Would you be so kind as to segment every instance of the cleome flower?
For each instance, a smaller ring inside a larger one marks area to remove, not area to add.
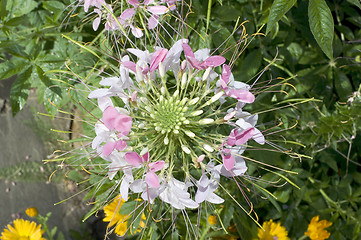
[[[219,185],[224,181],[236,180],[246,174],[247,166],[242,154],[246,149],[247,143],[253,139],[260,144],[264,144],[265,140],[260,130],[256,128],[257,116],[242,111],[242,107],[256,100],[249,85],[235,81],[230,69],[222,56],[209,56],[209,49],[203,49],[193,52],[186,39],[180,39],[169,50],[158,46],[153,52],[136,49],[127,49],[129,54],[122,57],[119,69],[119,75],[101,79],[100,83],[103,87],[90,91],[89,98],[97,100],[102,116],[95,125],[95,137],[92,142],[92,147],[108,164],[108,178],[119,185],[122,201],[127,201],[130,196],[139,196],[150,205],[160,201],[173,208],[182,210],[198,208],[204,202],[219,204],[225,201],[220,195]]]
[[[123,32],[128,27],[135,38],[140,38],[144,35],[143,32],[144,28],[151,30],[155,29],[158,25],[160,20],[160,17],[168,12],[176,9],[176,0],[146,0],[142,1],[136,0],[131,0],[123,1],[120,3],[107,4],[105,0],[80,0],[80,5],[84,5],[84,11],[88,12],[90,7],[94,7],[93,13],[97,15],[93,21],[93,28],[95,32],[98,29],[102,20],[105,20],[105,30],[109,31],[113,31],[121,29]],[[142,20],[138,24],[138,18]],[[146,21],[142,21],[144,17]]]

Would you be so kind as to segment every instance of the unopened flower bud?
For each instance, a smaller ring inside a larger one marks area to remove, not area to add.
[[[185,147],[183,144],[182,149],[185,153],[190,154],[191,153],[190,149],[186,146]]]
[[[160,91],[162,92],[160,93],[164,95],[166,91],[167,90],[163,87],[161,87]]]
[[[29,217],[34,217],[38,215],[38,211],[37,208],[33,207],[29,207],[31,208],[27,208],[25,212]]]
[[[203,110],[198,110],[196,111],[191,113],[190,115],[193,116],[198,116],[202,114],[203,112]]]
[[[140,80],[140,82],[144,80],[144,76],[140,67],[137,63],[136,65],[136,75],[138,79],[139,82]]]
[[[203,154],[199,156],[197,160],[198,163],[199,161],[199,163],[203,161],[205,157],[205,155]]]
[[[214,102],[218,100],[220,99],[218,98],[221,98],[224,94],[224,92],[222,91],[220,92],[219,92],[213,96],[210,100],[206,102],[206,105],[209,105]]]
[[[159,67],[158,70],[159,68],[159,73],[161,78],[164,78],[165,74],[165,70],[164,66],[162,62],[159,63]]]
[[[169,144],[169,140],[167,136],[164,138],[164,144],[167,145]]]
[[[183,73],[181,83],[181,87],[183,90],[187,82],[187,73]]]
[[[198,97],[195,98],[190,101],[189,100],[189,105],[193,105],[198,102],[200,98]]]
[[[187,61],[185,60],[183,60],[181,64],[181,70],[184,71],[187,65]]]
[[[209,124],[214,122],[214,120],[210,118],[204,118],[206,119],[201,119],[199,122],[199,124]]]
[[[194,138],[195,136],[196,135],[192,132],[188,130],[184,130],[184,133],[191,138]]]
[[[212,147],[207,144],[204,144],[203,147],[206,151],[211,152],[215,151],[214,150]]]
[[[210,71],[213,69],[210,67],[208,67],[204,73],[202,78],[202,82],[203,81],[207,80],[210,74]]]

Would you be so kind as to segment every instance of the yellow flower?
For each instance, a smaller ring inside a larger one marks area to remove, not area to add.
[[[129,217],[130,216],[126,215],[119,214],[119,211],[121,207],[125,201],[121,197],[119,194],[110,204],[106,205],[103,209],[105,214],[105,218],[102,220],[105,222],[109,222],[108,227],[111,227],[115,225],[115,227],[114,232],[118,235],[122,236],[126,234],[128,226],[127,225],[127,221]],[[143,228],[144,226],[145,228],[145,223],[141,220],[139,226]],[[144,212],[142,215],[142,219],[145,220],[146,218],[144,214]],[[141,230],[137,229],[136,231],[137,233]]]
[[[310,223],[308,226],[307,232],[305,232],[305,235],[310,237],[311,240],[324,240],[329,238],[330,237],[330,233],[326,230],[323,229],[326,228],[332,225],[332,222],[328,222],[327,220],[323,220],[319,221],[319,216],[316,216],[312,218]]]
[[[264,222],[262,227],[263,227],[264,230],[260,229],[258,229],[258,235],[257,235],[259,240],[276,240],[274,239],[281,240],[290,240],[290,238],[288,238],[288,233],[285,227],[283,225],[282,227],[280,223],[274,223],[273,220],[269,220],[269,221]]]
[[[31,222],[27,220],[21,219],[15,219],[13,222],[14,227],[9,224],[8,223],[7,228],[6,230],[5,228],[0,237],[0,240],[47,240],[41,236],[45,230],[41,230],[41,224],[37,225],[35,222]]]
[[[214,215],[210,215],[208,218],[208,223],[211,225],[215,225],[217,221],[216,216]]]
[[[29,217],[34,217],[38,215],[38,211],[37,208],[33,207],[29,207],[31,208],[27,208],[25,212]]]

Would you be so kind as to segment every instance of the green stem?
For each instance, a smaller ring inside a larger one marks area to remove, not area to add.
[[[200,240],[204,240],[206,236],[206,235],[208,232],[211,226],[209,225],[211,224],[207,224],[207,226],[205,230],[203,232],[200,238]]]
[[[208,31],[210,20],[211,12],[212,0],[209,0],[208,2],[207,17],[206,30],[206,34]]]

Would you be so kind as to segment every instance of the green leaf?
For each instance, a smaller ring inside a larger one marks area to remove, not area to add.
[[[334,24],[331,12],[325,1],[326,0],[310,0],[309,2],[308,9],[309,23],[311,31],[322,51],[326,54],[328,58],[333,59],[333,50],[332,46],[334,33]]]
[[[224,22],[229,21],[235,21],[239,17],[240,13],[234,6],[218,6],[214,12],[215,12],[214,14],[219,20]]]
[[[52,228],[50,234],[52,238],[54,237],[57,231],[57,227],[56,226]]]
[[[55,239],[60,240],[65,240],[64,234],[61,232],[59,232],[57,238]]]
[[[6,26],[18,26],[20,24],[24,24],[27,20],[26,16],[21,16],[23,17],[18,17],[10,19],[10,20],[5,23]]]
[[[342,71],[335,69],[335,86],[337,93],[340,98],[341,101],[347,101],[348,97],[351,95],[352,95],[352,86],[346,74]]]
[[[276,197],[278,201],[282,203],[286,203],[289,200],[290,196],[291,190],[290,188],[286,190],[282,189],[278,190],[273,193]]]
[[[4,52],[6,52],[14,56],[16,56],[25,59],[29,59],[29,55],[23,50],[25,50],[24,47],[21,46],[11,41],[5,41],[0,43],[0,48],[3,48],[4,50]]]
[[[13,0],[13,6],[14,6],[11,13],[13,17],[18,17],[29,13],[33,10],[38,6],[38,2],[37,2],[33,0]]]
[[[237,74],[237,81],[246,82],[250,80],[257,73],[259,68],[260,68],[262,61],[262,54],[261,49],[257,49],[250,52],[244,59],[239,69],[241,69],[240,70],[236,72],[241,74]]]
[[[67,7],[64,4],[59,1],[43,1],[42,3],[44,8],[50,11],[51,11],[55,12],[60,10],[62,11]]]
[[[266,34],[268,34],[275,24],[277,22],[282,18],[297,1],[298,0],[275,0],[272,5],[270,11],[267,24]]]
[[[361,11],[361,4],[359,0],[346,0],[350,3],[353,4],[359,8]]]
[[[38,75],[39,79],[43,82],[45,86],[50,87],[52,84],[49,78],[45,75],[44,76],[44,71],[37,65],[36,64],[36,68]]]
[[[124,215],[128,215],[132,213],[135,209],[137,205],[137,202],[135,201],[130,201],[126,202],[121,206],[119,210],[119,214]]]
[[[11,63],[13,62],[8,61],[0,64],[0,80],[2,80],[7,79],[16,74],[17,74],[23,70],[26,66],[26,62],[20,62],[16,64]]]
[[[15,116],[24,106],[27,100],[30,89],[31,84],[30,83],[30,79],[32,72],[32,66],[31,66],[26,69],[26,70],[19,74],[12,86],[10,92],[10,96],[12,111],[13,116]]]
[[[58,91],[61,91],[60,88],[56,87],[54,88],[46,88],[44,92],[44,104],[47,111],[50,115],[55,115],[57,112],[60,104],[62,100],[61,94],[58,93]],[[52,89],[56,89],[55,91]]]
[[[7,0],[0,0],[0,14],[1,20],[5,21],[3,20],[5,20],[8,13],[7,8],[6,10]]]
[[[83,180],[84,180],[84,176],[77,170],[72,170],[68,172],[66,176],[71,180],[75,182],[79,182]]]

